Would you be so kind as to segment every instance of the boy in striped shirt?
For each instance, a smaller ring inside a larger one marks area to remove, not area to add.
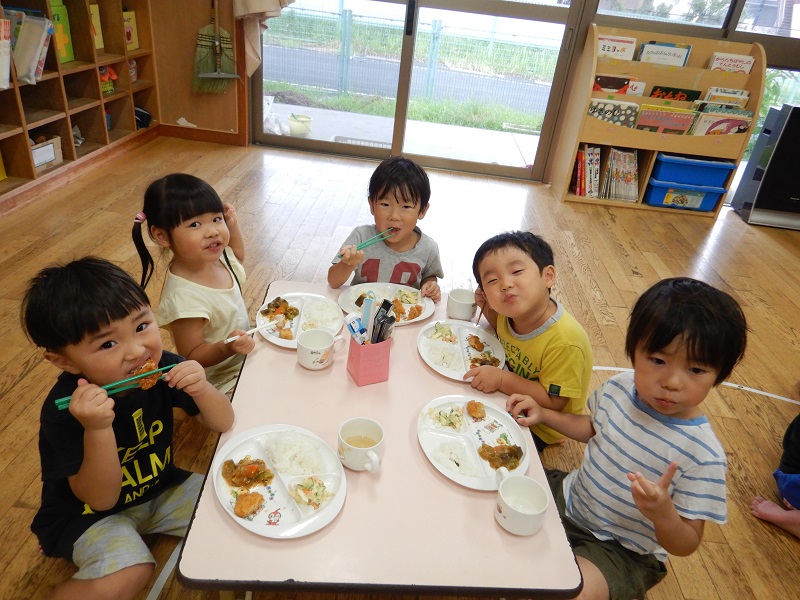
[[[713,387],[723,382],[745,353],[747,325],[742,309],[730,295],[691,278],[672,278],[656,283],[639,298],[633,309],[626,338],[626,353],[633,363],[633,371],[615,375],[591,395],[587,404],[591,415],[574,415],[542,408],[529,396],[511,395],[506,408],[524,426],[542,423],[587,445],[581,467],[569,473],[548,469],[548,480],[583,577],[583,589],[579,598],[627,599],[640,598],[666,575],[665,561],[668,554],[687,556],[697,549],[702,539],[705,520],[721,524],[726,522],[726,455],[699,406]]]

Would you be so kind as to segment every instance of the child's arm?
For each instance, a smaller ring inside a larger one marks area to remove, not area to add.
[[[334,289],[338,288],[346,282],[355,269],[364,259],[364,251],[356,250],[356,246],[344,246],[340,252],[342,258],[330,267],[328,273],[328,284]]]
[[[83,447],[84,452],[82,462],[78,472],[68,478],[69,484],[76,497],[87,504],[94,510],[107,510],[115,506],[119,498],[122,473],[120,461],[118,456],[116,439],[112,426],[115,414],[113,410],[114,402],[102,388],[88,383],[86,379],[79,379],[78,387],[72,395],[69,406],[69,411],[80,423],[84,428]]]
[[[479,366],[471,369],[463,376],[465,380],[472,378],[470,382],[473,388],[486,393],[492,393],[498,390],[506,394],[521,394],[533,397],[542,407],[562,411],[571,398],[548,394],[542,384],[538,381],[530,380],[509,371],[490,366]]]
[[[576,415],[542,407],[536,400],[529,396],[518,394],[513,394],[506,400],[506,409],[516,420],[522,426],[529,427],[536,424],[543,424],[564,435],[580,442],[586,443],[596,434],[589,415]]]
[[[420,290],[423,297],[430,297],[437,304],[441,299],[441,290],[436,276],[430,276],[422,280]]]
[[[175,365],[164,377],[169,386],[184,391],[193,398],[200,411],[197,418],[204,426],[213,431],[222,432],[226,431],[233,425],[234,415],[231,403],[228,398],[207,381],[203,367],[195,360],[186,360]]]
[[[653,483],[646,479],[640,472],[628,473],[628,478],[631,482],[631,493],[638,510],[653,523],[657,541],[668,553],[678,556],[688,556],[696,550],[702,540],[704,528],[704,520],[692,520],[682,517],[677,511],[669,494],[669,487],[677,470],[677,463],[672,462],[657,483]]]
[[[223,340],[212,342],[205,342],[203,338],[203,330],[205,319],[201,318],[185,318],[173,321],[170,325],[177,352],[187,359],[195,360],[204,367],[209,367],[215,365],[236,354],[247,354],[255,348],[255,341],[242,330],[235,330],[229,333],[228,338],[237,335],[241,337],[226,345]]]
[[[244,263],[245,253],[245,247],[243,238],[238,221],[238,216],[232,204],[226,202],[223,204],[224,210],[223,216],[230,233],[229,246],[240,263]]]
[[[478,308],[492,327],[495,331],[497,327],[498,312],[497,314],[490,306],[481,287],[478,287],[475,291],[475,300]]]

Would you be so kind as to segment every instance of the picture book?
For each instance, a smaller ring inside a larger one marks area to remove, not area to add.
[[[0,89],[8,89],[10,86],[11,40],[11,20],[0,17]]]
[[[701,112],[713,112],[717,109],[732,109],[745,110],[739,108],[739,101],[733,102],[723,102],[721,101],[713,102],[697,99],[692,104],[692,109]],[[752,111],[746,111],[749,112],[752,114]]]
[[[754,111],[739,108],[734,106],[724,106],[714,103],[703,103],[702,107],[696,110],[704,114],[713,114],[731,116],[738,116],[752,119],[754,116]]]
[[[656,85],[651,89],[650,97],[657,98],[664,100],[691,101],[699,99],[701,91],[697,90]]]
[[[744,133],[748,131],[752,122],[752,118],[734,115],[728,115],[709,113],[700,113],[697,118],[690,135],[723,135],[739,133]]]
[[[636,121],[637,115],[639,111],[639,105],[635,103],[613,100],[608,100],[593,98],[590,102],[587,114],[603,121],[627,127],[633,127]]]
[[[622,94],[626,94],[632,78],[610,75],[596,74],[594,80],[593,91],[601,91],[605,92]]]
[[[613,58],[623,60],[633,60],[636,49],[637,39],[635,38],[620,36],[610,36],[600,35],[598,38],[598,52],[597,54],[599,58]]]
[[[747,90],[743,90],[730,88],[710,87],[705,95],[704,100],[708,102],[723,102],[731,104],[735,104],[740,108],[746,108],[749,98],[749,93]]]
[[[638,202],[638,178],[637,155],[636,150],[625,150],[612,147],[608,152],[605,159],[601,165],[601,183],[598,197],[628,202]]]
[[[667,65],[676,66],[685,66],[691,50],[691,46],[686,44],[679,44],[651,41],[642,44],[640,48],[638,60],[642,62]]]
[[[708,68],[714,70],[721,70],[731,72],[750,73],[755,61],[755,56],[735,54],[719,52],[714,52],[710,58]]]
[[[671,134],[684,134],[690,130],[694,121],[698,114],[697,112],[691,110],[660,106],[650,105],[642,105],[635,126],[636,129],[653,132]]]
[[[628,88],[626,92],[627,95],[642,96],[644,93],[647,84],[643,81],[636,80],[632,80],[629,84]]]

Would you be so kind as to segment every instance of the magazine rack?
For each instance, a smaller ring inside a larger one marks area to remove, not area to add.
[[[592,24],[572,84],[562,128],[547,177],[551,183],[553,194],[563,201],[574,201],[595,204],[621,206],[647,210],[677,212],[674,208],[653,206],[644,203],[645,190],[659,152],[712,160],[726,160],[738,166],[755,125],[763,95],[766,61],[762,45],[682,36],[678,42],[692,45],[686,66],[672,66],[598,57],[598,36],[604,35],[636,38],[638,45],[651,40],[669,42],[669,36],[655,32],[603,27]],[[668,101],[649,97],[651,89],[658,85],[700,90],[704,93],[710,87],[745,89],[750,93],[747,109],[755,113],[748,132],[726,135],[695,136],[658,133],[638,130],[603,121],[587,114],[592,99],[612,99],[640,104],[668,104],[680,108],[691,108],[692,102]],[[578,150],[584,144],[600,146],[603,153],[608,153],[612,147],[636,150],[638,166],[638,198],[636,202],[623,202],[612,198],[602,199],[576,195],[570,187]],[[592,91],[595,74],[635,78],[646,83],[643,96]],[[709,58],[716,52],[754,56],[755,61],[749,74],[708,69]],[[724,202],[725,195],[721,195],[710,211],[680,211],[684,214],[716,218]],[[724,187],[728,188],[736,170],[732,169]]]

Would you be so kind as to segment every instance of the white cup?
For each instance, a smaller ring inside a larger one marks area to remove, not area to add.
[[[476,309],[475,294],[473,290],[467,289],[453,289],[448,295],[446,310],[448,318],[469,321],[475,317]]]
[[[505,529],[515,535],[531,535],[539,531],[543,524],[544,516],[549,505],[549,498],[544,487],[536,480],[527,476],[510,476],[508,470],[504,467],[500,467],[497,471],[498,488],[496,505],[494,512],[495,519]]]
[[[379,472],[380,462],[383,455],[383,447],[384,434],[381,425],[372,419],[358,417],[347,420],[340,428],[338,438],[338,456],[344,466],[353,470],[360,471]]]
[[[340,349],[344,346],[345,339],[340,335],[335,336],[328,331],[319,329],[309,329],[300,333],[297,338],[297,360],[300,365],[311,370],[317,370],[325,368],[333,362],[335,350]]]

